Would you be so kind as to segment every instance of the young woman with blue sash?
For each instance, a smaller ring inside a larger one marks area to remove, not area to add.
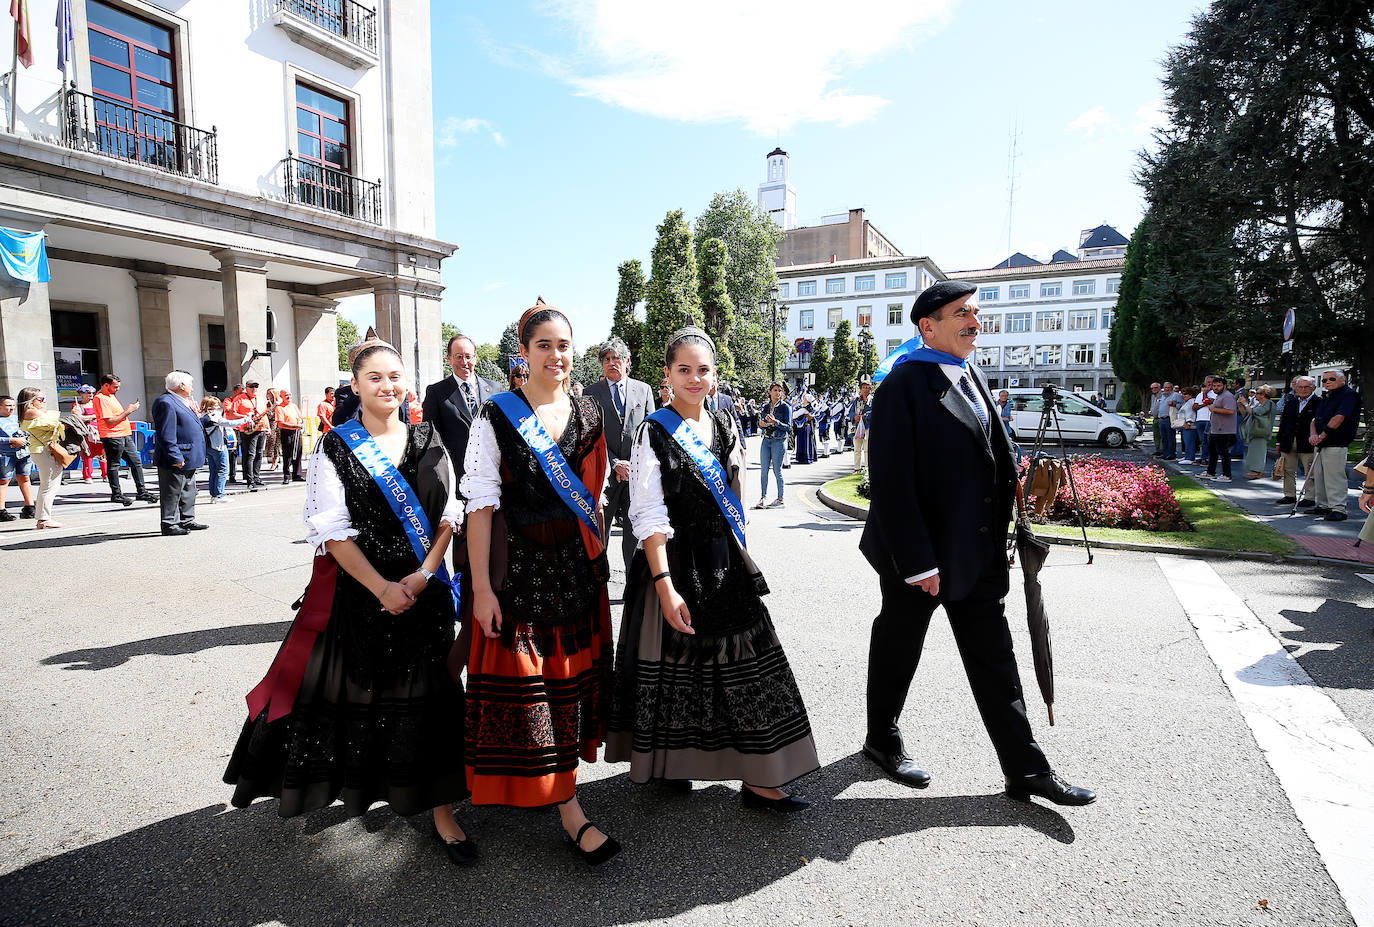
[[[540,301],[517,324],[521,356],[526,359],[530,375],[524,385],[486,401],[471,431],[460,490],[468,505],[467,556],[474,594],[469,608],[476,621],[468,663],[467,772],[473,803],[528,807],[556,806],[575,850],[592,866],[618,854],[620,845],[590,822],[575,797],[578,762],[595,760],[605,734],[613,660],[607,582],[609,575],[598,505],[609,467],[599,405],[591,397],[570,397],[567,386],[574,368],[572,330],[564,314]]]
[[[629,762],[632,782],[658,781],[687,792],[693,780],[739,780],[744,805],[786,813],[807,808],[805,799],[784,793],[780,787],[818,768],[817,754],[803,700],[762,598],[768,587],[746,547],[741,477],[745,469],[745,450],[729,413],[705,411],[703,403],[715,373],[714,344],[702,330],[688,327],[667,342],[666,369],[673,386],[672,404],[650,415],[638,432],[631,458],[631,523],[642,544],[631,564],[625,592],[607,760]]]
[[[478,851],[453,818],[452,803],[467,797],[463,753],[464,689],[446,666],[455,638],[455,595],[443,558],[463,514],[455,499],[453,470],[439,437],[429,424],[408,425],[396,416],[405,394],[405,374],[399,354],[389,345],[374,342],[358,352],[353,361],[353,389],[360,398],[361,420],[350,419],[322,437],[309,465],[305,509],[307,540],[317,551],[312,577],[296,618],[266,677],[248,696],[249,714],[223,779],[235,787],[232,804],[242,808],[258,797],[275,796],[283,818],[309,812],[341,800],[349,816],[363,815],[373,803],[386,802],[400,815],[432,811],[436,833],[453,863],[472,862]]]

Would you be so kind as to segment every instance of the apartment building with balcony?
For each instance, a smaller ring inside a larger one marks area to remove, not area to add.
[[[57,0],[28,0],[33,64],[18,69],[15,99],[3,99],[15,131],[0,133],[0,228],[44,232],[51,282],[26,284],[0,273],[0,393],[39,384],[65,393],[110,371],[124,379],[126,401],[162,393],[162,377],[173,368],[193,372],[200,392],[215,393],[249,378],[288,389],[312,403],[338,379],[336,305],[344,296],[371,295],[379,335],[397,346],[420,385],[441,377],[440,264],[456,247],[436,238],[428,0],[70,0],[72,29],[66,70],[58,68]],[[8,63],[11,37],[7,21],[0,52]]]

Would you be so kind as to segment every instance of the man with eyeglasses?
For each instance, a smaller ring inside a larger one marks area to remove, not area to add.
[[[1328,521],[1343,521],[1348,517],[1346,509],[1349,485],[1347,466],[1348,446],[1355,440],[1362,405],[1360,396],[1346,385],[1346,376],[1342,370],[1328,370],[1321,375],[1321,384],[1325,390],[1312,421],[1310,442],[1314,450],[1313,481],[1316,487],[1316,506],[1308,511],[1321,515]]]

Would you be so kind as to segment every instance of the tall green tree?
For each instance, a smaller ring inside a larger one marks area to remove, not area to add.
[[[673,332],[688,325],[704,326],[697,286],[697,267],[692,245],[692,234],[680,210],[669,211],[657,230],[657,238],[652,253],[651,276],[647,286],[647,305],[641,354],[633,359],[633,376],[647,382],[656,382],[661,375],[667,341]]]
[[[573,381],[582,383],[585,388],[603,376],[603,371],[598,356],[601,344],[593,344],[575,358],[573,374]]]
[[[512,322],[504,329],[500,340],[497,346],[498,356],[496,364],[503,371],[502,376],[503,383],[508,377],[510,359],[519,355],[520,346],[517,327],[517,322]]]
[[[1161,253],[1159,278],[1146,280],[1146,298],[1191,309],[1202,301],[1210,306],[1203,320],[1223,311],[1226,328],[1208,348],[1213,364],[1231,348],[1241,362],[1278,365],[1279,325],[1288,307],[1298,307],[1300,326],[1295,349],[1299,368],[1323,357],[1349,358],[1359,374],[1374,360],[1374,130],[1374,56],[1370,52],[1374,10],[1366,0],[1214,0],[1194,21],[1187,38],[1166,57],[1164,83],[1170,124],[1156,134],[1156,147],[1142,156],[1140,180],[1155,222],[1154,245]],[[1233,288],[1228,306],[1217,289]],[[1167,324],[1176,335],[1182,326],[1172,318]]]
[[[848,319],[844,319],[838,325],[834,336],[833,349],[829,373],[830,389],[842,389],[856,382],[859,374],[861,360],[858,345],[851,333],[852,327]]]
[[[337,328],[338,370],[343,371],[349,370],[348,353],[349,346],[362,340],[356,324],[343,316],[336,316]]]
[[[864,328],[859,331],[857,339],[859,347],[860,361],[859,369],[861,377],[871,377],[880,361],[877,352],[874,337],[870,329]]]
[[[729,257],[725,242],[712,238],[700,243],[698,247],[698,286],[705,329],[715,342],[718,374],[725,381],[733,381],[735,370],[732,352],[728,340],[737,320],[735,309],[726,285]]]
[[[643,346],[644,323],[635,316],[635,308],[645,297],[646,284],[641,262],[635,258],[621,263],[618,268],[619,282],[613,314],[611,335],[620,337],[629,347],[633,361],[638,362]]]
[[[698,259],[705,241],[714,238],[724,242],[729,259],[725,275],[726,288],[736,313],[736,321],[725,339],[734,363],[733,381],[748,395],[762,395],[766,392],[773,361],[780,368],[788,356],[789,350],[780,324],[776,333],[777,353],[772,359],[774,339],[771,314],[759,308],[777,282],[775,265],[778,248],[784,236],[782,229],[742,190],[716,193],[695,223]]]
[[[830,387],[831,365],[829,349],[826,338],[822,337],[815,340],[808,370],[813,376],[813,386],[816,391],[821,392]]]

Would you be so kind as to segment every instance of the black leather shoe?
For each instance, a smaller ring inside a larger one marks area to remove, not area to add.
[[[1299,508],[1310,508],[1315,506],[1315,501],[1311,499],[1304,499],[1297,503]]]
[[[1296,501],[1295,497],[1289,496],[1283,496],[1276,500],[1275,499],[1275,504],[1291,504]]]
[[[1332,511],[1329,507],[1321,506],[1315,506],[1309,508],[1307,514],[1313,515],[1324,516],[1328,514]]]
[[[863,754],[881,768],[888,776],[896,781],[914,788],[926,788],[932,781],[929,773],[919,768],[912,759],[900,751],[893,753],[879,750],[866,742],[863,747]]]
[[[1093,803],[1096,799],[1096,794],[1090,790],[1072,786],[1053,773],[1046,773],[1007,780],[1006,792],[1009,797],[1019,801],[1028,802],[1032,796],[1038,796],[1054,803],[1066,806],[1083,806]]]
[[[741,798],[743,807],[760,810],[766,810],[788,815],[809,808],[811,803],[803,797],[794,795],[788,795],[775,799],[762,796],[745,786],[741,790]]]
[[[17,520],[17,516],[0,508],[0,522],[11,522]]]
[[[136,493],[134,498],[140,501],[151,503],[156,503],[160,500],[158,495],[147,491]]]
[[[604,842],[594,850],[590,851],[583,850],[580,843],[586,831],[595,826],[593,822],[588,821],[579,829],[576,838],[568,838],[569,843],[580,858],[590,866],[598,866],[617,856],[621,851],[621,846],[614,838],[607,836]]]
[[[192,521],[180,523],[180,526],[188,531],[198,531],[207,530],[209,526],[205,524]]]
[[[35,519],[35,510],[33,505],[26,505],[21,507],[19,518],[23,519]]]
[[[470,837],[451,841],[435,830],[434,834],[437,840],[441,843],[450,862],[456,865],[469,865],[477,861],[480,855],[477,845]]]
[[[119,496],[112,496],[110,501],[114,503],[120,504],[125,507],[129,507],[133,505],[133,499],[126,496],[121,495]]]
[[[190,533],[187,529],[179,525],[165,525],[160,529],[163,536],[183,536]]]
[[[1323,517],[1325,521],[1337,522],[1346,520],[1348,516],[1346,512],[1338,510],[1332,510]]]

